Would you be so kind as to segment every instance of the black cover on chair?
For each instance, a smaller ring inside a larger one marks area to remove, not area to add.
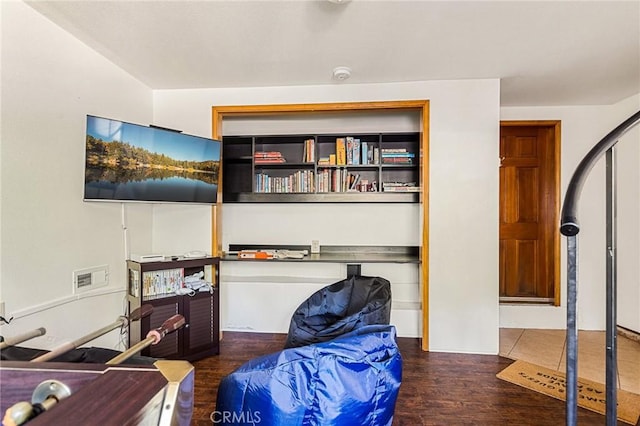
[[[91,363],[97,363],[102,364],[123,353],[112,349],[93,347],[74,349],[62,354],[57,357],[52,359],[51,362]],[[0,351],[0,359],[8,361],[29,361],[48,352],[49,351],[45,350],[15,346],[10,346]],[[151,365],[158,359],[139,355],[130,357],[121,364]]]
[[[353,276],[320,289],[312,295],[297,308],[292,317],[286,343],[284,348],[300,347],[310,344],[328,341],[366,325],[375,324],[386,325],[390,324],[391,302],[391,289],[389,280],[379,277]]]

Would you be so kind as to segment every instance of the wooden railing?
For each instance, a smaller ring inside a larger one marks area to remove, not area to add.
[[[640,111],[638,111],[614,129],[592,148],[580,162],[571,179],[563,203],[560,228],[561,233],[567,237],[567,341],[566,374],[567,395],[566,404],[566,424],[572,426],[577,424],[577,400],[578,396],[577,367],[578,338],[576,317],[577,297],[577,235],[580,230],[577,216],[579,197],[583,185],[592,168],[604,154],[606,159],[606,313],[606,426],[613,426],[617,425],[617,384],[616,380],[617,364],[616,320],[617,288],[616,284],[617,276],[616,247],[617,230],[616,215],[617,196],[615,146],[623,135],[640,123]]]

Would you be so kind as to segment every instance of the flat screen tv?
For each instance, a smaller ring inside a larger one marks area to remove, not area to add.
[[[88,115],[86,124],[84,200],[89,201],[155,202],[170,203],[174,202],[214,204],[217,198],[220,163],[220,142],[211,139],[184,134],[180,132],[156,127],[139,125],[116,120]]]

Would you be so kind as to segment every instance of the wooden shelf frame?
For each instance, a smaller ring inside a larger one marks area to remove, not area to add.
[[[420,266],[422,318],[422,331],[421,346],[424,351],[429,351],[429,215],[429,100],[401,100],[391,101],[287,104],[248,105],[212,106],[212,139],[222,140],[222,126],[224,118],[278,115],[337,113],[342,112],[372,112],[397,111],[417,112],[421,118],[420,129],[419,180],[422,190],[419,194],[419,201],[421,208],[420,223],[415,225],[421,227]],[[219,182],[217,202],[212,208],[212,256],[217,257],[222,251],[222,182]]]

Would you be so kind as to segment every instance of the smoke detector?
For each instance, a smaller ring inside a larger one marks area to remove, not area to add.
[[[333,79],[339,81],[343,81],[348,79],[351,75],[351,69],[347,67],[336,67],[333,71]]]

